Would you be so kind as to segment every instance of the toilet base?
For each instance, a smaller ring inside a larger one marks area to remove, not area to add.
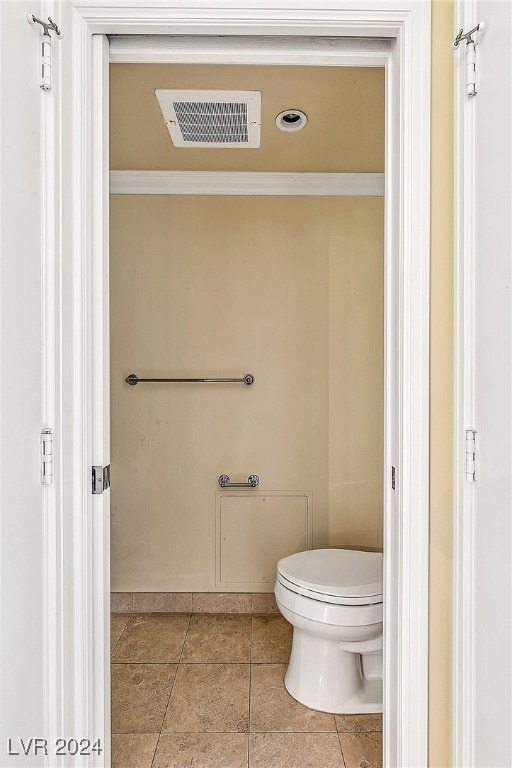
[[[285,677],[285,687],[292,697],[309,708],[320,711],[338,714],[382,713],[383,709],[382,704],[382,673],[377,672],[382,670],[382,651],[364,654],[343,650],[344,643],[333,640],[320,639],[294,626],[294,632],[291,657]],[[363,670],[368,672],[370,676],[363,675]]]

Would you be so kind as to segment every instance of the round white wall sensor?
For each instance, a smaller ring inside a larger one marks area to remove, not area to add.
[[[304,112],[296,109],[288,109],[279,113],[276,118],[276,125],[282,130],[288,132],[298,131],[305,127],[308,121],[307,116]]]

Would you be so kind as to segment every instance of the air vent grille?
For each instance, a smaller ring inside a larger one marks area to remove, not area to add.
[[[179,127],[185,142],[228,143],[248,143],[247,104],[228,102],[224,103],[214,102],[173,102]]]
[[[197,91],[157,90],[156,95],[174,145],[180,147],[260,147],[260,126],[261,94],[257,91]]]

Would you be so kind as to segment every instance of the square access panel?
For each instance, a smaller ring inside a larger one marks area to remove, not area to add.
[[[246,491],[217,491],[216,554],[216,587],[228,591],[246,591],[271,592],[274,588],[278,560],[289,555],[311,548],[312,520],[311,508],[312,504],[311,493],[306,491],[270,491],[264,492]]]
[[[258,148],[260,144],[261,109],[261,92],[257,91],[180,90],[157,89],[155,93],[174,145],[180,147],[241,148]]]

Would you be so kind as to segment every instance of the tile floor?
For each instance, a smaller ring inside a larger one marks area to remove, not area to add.
[[[285,690],[283,680],[291,645],[291,627],[280,615],[210,614],[112,614],[112,768],[382,768],[382,718],[378,715],[344,716],[315,712],[296,702]]]

